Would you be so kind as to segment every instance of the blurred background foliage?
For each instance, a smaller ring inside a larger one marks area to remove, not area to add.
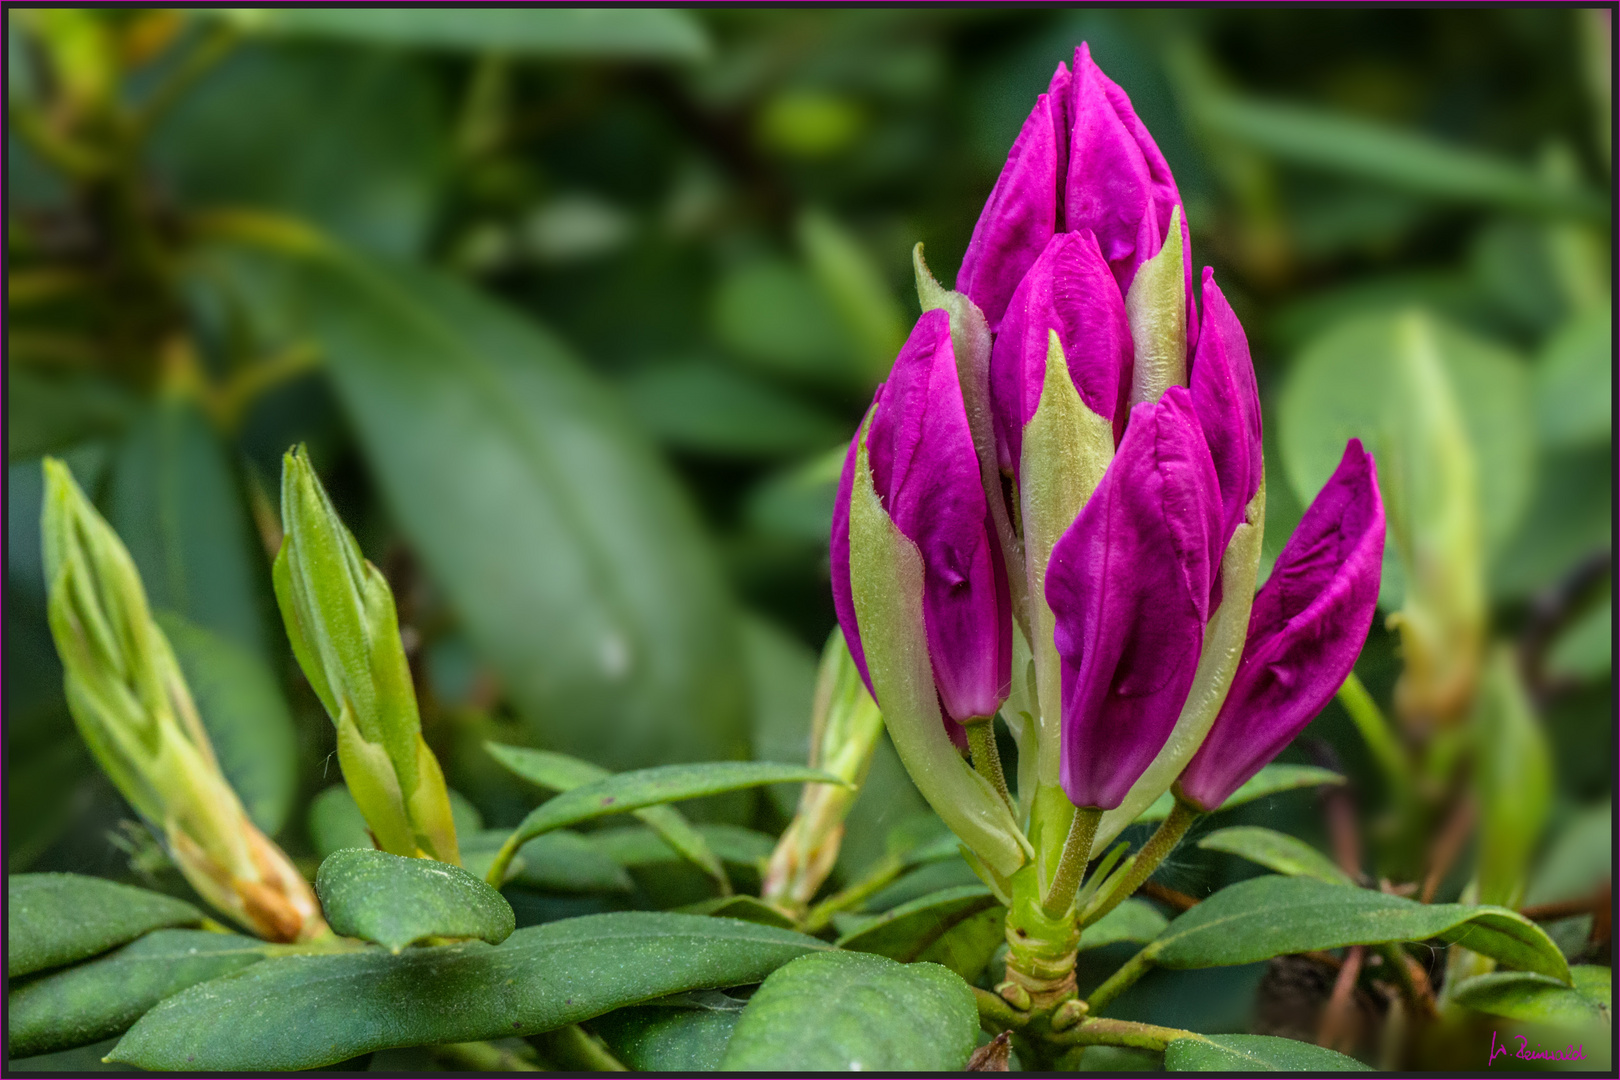
[[[6,844],[7,866],[175,879],[76,739],[45,625],[38,538],[41,454],[62,454],[131,548],[243,801],[292,852],[309,854],[305,807],[334,780],[331,728],[293,664],[268,594],[280,453],[303,440],[367,553],[393,582],[431,745],[489,824],[511,824],[531,799],[481,752],[485,737],[568,750],[614,768],[721,756],[804,760],[815,653],[832,624],[825,542],[842,449],[916,314],[910,245],[948,282],[1014,134],[1053,69],[1082,39],[1130,96],[1180,182],[1198,265],[1210,264],[1250,335],[1267,417],[1268,560],[1353,434],[1370,441],[1393,512],[1383,609],[1440,626],[1429,686],[1380,619],[1358,670],[1382,717],[1330,705],[1285,759],[1333,764],[1349,774],[1349,833],[1308,792],[1278,797],[1233,815],[1329,846],[1365,842],[1370,880],[1421,881],[1438,838],[1460,836],[1434,896],[1474,889],[1471,828],[1529,831],[1507,876],[1537,904],[1572,900],[1609,881],[1612,773],[1612,27],[1602,11],[1496,8],[1485,10],[572,11],[540,10],[11,11],[8,15]],[[1243,1030],[1277,996],[1262,968],[1154,974],[1120,1007],[1204,1031]],[[886,747],[850,823],[845,872],[868,865],[921,803]],[[1196,896],[1255,871],[1250,864],[1188,845],[1159,880]],[[706,804],[699,817],[775,830],[792,810],[793,792]],[[522,920],[633,901],[533,893]],[[1513,646],[1506,696],[1488,694],[1491,640]],[[1570,947],[1600,937],[1587,914]],[[1545,759],[1547,783],[1521,774]]]

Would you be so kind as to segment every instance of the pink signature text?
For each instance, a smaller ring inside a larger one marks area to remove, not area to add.
[[[1568,1061],[1584,1061],[1586,1057],[1581,1043],[1568,1044],[1564,1049],[1542,1049],[1540,1044],[1533,1050],[1529,1048],[1528,1039],[1522,1035],[1510,1036],[1508,1043],[1499,1043],[1497,1032],[1493,1030],[1491,1048],[1487,1064],[1493,1063],[1498,1057],[1509,1056],[1522,1060]],[[1510,1043],[1515,1040],[1519,1043],[1517,1049],[1512,1048]]]

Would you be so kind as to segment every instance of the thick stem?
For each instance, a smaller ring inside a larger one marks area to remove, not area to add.
[[[1015,1010],[999,995],[978,987],[972,987],[980,1018],[981,1027],[988,1032],[993,1034],[1001,1031],[1022,1028],[1028,1021],[1028,1015]]]
[[[1057,918],[1069,911],[1081,882],[1102,812],[1099,808],[1077,808],[1049,890],[1042,903],[1043,910],[1048,917]]]
[[[965,725],[972,760],[975,770],[988,780],[1016,818],[1017,812],[1010,795],[996,742],[993,718],[986,717],[973,720]]]
[[[1036,866],[1027,864],[1011,878],[1012,894],[1004,927],[1009,949],[1006,961],[1006,982],[997,989],[1020,1009],[1034,1016],[1049,1014],[1064,1002],[1076,997],[1074,968],[1079,940],[1079,930],[1072,910],[1066,910],[1057,917],[1048,916],[1041,904]]]
[[[1178,798],[1170,813],[1132,862],[1106,894],[1093,902],[1081,919],[1082,927],[1092,925],[1106,915],[1137,890],[1152,874],[1176,846],[1200,814],[1199,810]]]
[[[1060,1044],[1077,1046],[1098,1045],[1123,1046],[1162,1052],[1171,1042],[1188,1039],[1203,1040],[1203,1036],[1190,1031],[1115,1019],[1098,1018],[1086,1020],[1071,1030],[1051,1036],[1050,1041]]]
[[[1136,954],[1086,998],[1090,1013],[1094,1014],[1100,1011],[1120,994],[1149,971],[1152,966],[1152,955],[1149,946]]]

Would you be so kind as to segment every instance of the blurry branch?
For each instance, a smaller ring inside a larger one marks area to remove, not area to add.
[[[78,143],[55,130],[39,112],[25,105],[13,104],[8,109],[8,117],[13,131],[46,162],[71,177],[82,181],[97,179],[107,175],[113,168],[111,160],[98,150]]]
[[[206,37],[187,54],[139,106],[132,119],[131,130],[136,139],[143,138],[167,112],[209,72],[231,53],[240,40],[240,30],[228,21],[215,24]]]
[[[1432,902],[1440,886],[1472,834],[1476,816],[1476,808],[1472,800],[1466,798],[1455,806],[1451,816],[1431,847],[1428,868],[1419,897],[1420,901],[1426,904]]]
[[[1397,804],[1404,805],[1411,796],[1412,779],[1409,766],[1397,737],[1387,719],[1358,677],[1352,671],[1337,693],[1338,700],[1350,717],[1384,775]]]

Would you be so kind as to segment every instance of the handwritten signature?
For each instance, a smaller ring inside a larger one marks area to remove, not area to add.
[[[1584,1061],[1586,1057],[1582,1043],[1568,1044],[1565,1048],[1544,1050],[1538,1042],[1535,1050],[1529,1049],[1528,1040],[1524,1035],[1511,1036],[1508,1043],[1498,1044],[1498,1033],[1493,1030],[1491,1048],[1487,1064],[1492,1064],[1498,1057],[1509,1056],[1522,1060],[1573,1061]],[[1520,1044],[1516,1050],[1511,1049],[1511,1043],[1515,1039]]]

